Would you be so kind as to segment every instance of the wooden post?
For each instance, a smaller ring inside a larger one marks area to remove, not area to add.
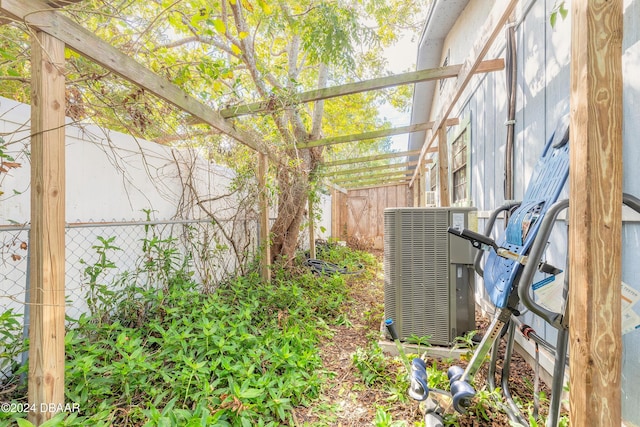
[[[31,175],[30,292],[30,340],[28,386],[28,402],[35,410],[28,413],[28,419],[37,426],[51,418],[64,407],[65,331],[65,118],[64,43],[40,31],[36,31],[31,40],[31,68],[32,72],[31,113]]]
[[[412,206],[417,207],[421,206],[420,205],[420,195],[423,190],[420,179],[415,179],[412,188],[412,193],[413,199]]]
[[[313,202],[312,197],[313,196],[309,195],[308,200],[309,230],[310,252],[310,258],[315,259],[316,257],[315,237],[313,207]]]
[[[419,171],[420,175],[419,176],[420,187],[419,206],[421,207],[425,207],[426,205],[426,180],[425,167],[423,163],[424,162],[420,162]]]
[[[266,187],[268,168],[268,158],[266,154],[258,152],[258,166],[257,170],[259,189],[259,207],[260,211],[259,226],[260,231],[259,236],[261,251],[260,270],[262,280],[266,282],[270,281],[270,254],[269,221],[269,209],[268,196]]]
[[[438,157],[439,179],[440,206],[445,207],[450,207],[449,177],[449,160],[446,130],[446,126],[442,126],[437,129],[438,135]]]
[[[621,425],[621,285],[622,137],[622,57],[623,0],[574,0],[572,4],[571,93],[571,137],[570,200],[569,273],[572,282],[569,289],[570,377],[570,424],[574,426],[604,427]]]

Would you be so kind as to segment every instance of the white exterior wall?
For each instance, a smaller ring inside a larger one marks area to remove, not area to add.
[[[237,271],[254,253],[257,246],[256,206],[241,206],[242,195],[230,193],[229,187],[235,174],[232,170],[208,162],[194,150],[176,149],[136,138],[117,132],[103,130],[94,125],[72,124],[68,120],[66,128],[66,223],[123,222],[139,222],[147,220],[146,210],[153,221],[200,220],[204,222],[154,226],[153,232],[160,239],[176,238],[183,254],[190,253],[195,280],[209,286]],[[0,312],[12,307],[18,312],[23,312],[27,283],[28,251],[19,247],[21,242],[28,243],[28,232],[19,228],[30,223],[30,163],[28,155],[30,139],[30,107],[0,97],[0,135],[5,141],[7,152],[22,166],[0,174],[0,221],[0,241],[0,279],[2,283],[0,295]],[[142,224],[110,225],[97,227],[69,228],[66,233],[66,278],[67,314],[74,317],[86,310],[85,296],[87,291],[83,260],[90,264],[96,261],[96,251],[92,246],[98,244],[98,238],[115,238],[113,244],[121,249],[107,254],[116,265],[116,270],[109,270],[102,283],[111,283],[117,272],[132,271],[142,256],[142,240],[149,236]],[[235,247],[222,235],[221,230],[234,241]],[[215,218],[216,224],[212,226],[209,211]]]
[[[143,209],[153,209],[155,219],[186,218],[203,218],[205,213],[194,208],[181,211],[185,195],[181,179],[186,179],[191,171],[198,190],[203,197],[224,194],[235,173],[231,170],[209,163],[193,151],[172,148],[113,131],[104,130],[94,125],[80,125],[66,126],[66,222],[110,220],[142,220],[146,218]],[[22,166],[0,176],[0,187],[6,193],[0,197],[0,225],[10,221],[27,224],[30,220],[29,198],[30,166],[28,156],[30,107],[0,97],[0,134],[9,145],[11,153]],[[213,207],[217,212],[224,204]],[[13,194],[15,189],[21,194]]]

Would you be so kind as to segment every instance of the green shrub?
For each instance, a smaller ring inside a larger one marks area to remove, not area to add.
[[[134,425],[241,426],[293,424],[291,409],[300,405],[307,405],[317,398],[325,378],[318,347],[321,338],[331,335],[328,325],[340,318],[340,308],[349,293],[344,276],[315,276],[311,272],[299,274],[275,269],[271,283],[263,283],[255,273],[222,283],[214,293],[202,293],[186,274],[168,246],[163,246],[170,263],[145,264],[143,268],[156,271],[154,280],[162,280],[158,287],[137,283],[136,274],[123,275],[118,281],[123,290],[116,295],[100,279],[101,272],[111,266],[107,254],[116,247],[111,239],[102,239],[96,250],[101,254],[96,265],[85,265],[92,286],[90,297],[95,306],[91,313],[81,316],[66,335],[66,401],[76,403],[81,411],[57,417],[53,425],[77,426],[92,425]],[[167,243],[145,240],[147,252]],[[0,421],[24,416],[0,413]]]

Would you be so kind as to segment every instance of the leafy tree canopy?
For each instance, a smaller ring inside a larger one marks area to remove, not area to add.
[[[84,0],[60,10],[90,31],[203,102],[218,110],[257,101],[268,101],[271,108],[268,112],[232,118],[236,127],[252,134],[267,144],[276,159],[278,187],[290,189],[292,200],[280,194],[280,210],[290,212],[281,205],[297,206],[295,215],[299,220],[308,186],[294,189],[298,181],[307,182],[322,158],[324,149],[292,150],[296,145],[324,137],[363,132],[391,125],[377,113],[382,102],[389,102],[398,108],[407,107],[411,92],[409,87],[351,95],[320,102],[298,105],[290,101],[294,93],[361,80],[388,74],[382,50],[397,40],[402,31],[420,31],[427,1],[389,0],[273,0]],[[90,120],[104,126],[163,143],[207,146],[210,157],[238,168],[243,161],[252,161],[246,149],[202,124],[193,122],[189,116],[70,50],[67,54],[67,114],[76,120]],[[0,95],[29,102],[29,31],[19,23],[0,27]],[[388,150],[389,139],[331,147],[332,157]],[[286,228],[300,226],[294,222],[278,232],[287,233]]]

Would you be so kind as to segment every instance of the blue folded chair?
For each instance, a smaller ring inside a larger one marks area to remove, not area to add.
[[[547,143],[534,171],[523,199],[510,217],[504,235],[504,240],[498,242],[497,246],[520,256],[526,255],[530,249],[536,237],[540,225],[549,208],[557,201],[568,177],[569,169],[569,115],[560,120],[553,135]],[[509,297],[514,289],[523,266],[517,259],[502,256],[496,251],[490,251],[485,264],[483,276],[485,288],[493,304],[498,308],[506,308]]]
[[[537,238],[542,223],[550,209],[557,216],[556,203],[568,178],[569,168],[569,115],[561,117],[552,136],[546,143],[541,156],[536,165],[522,201],[518,202],[509,201],[492,213],[488,220],[484,234],[465,229],[450,228],[449,232],[470,241],[473,247],[480,249],[475,260],[475,270],[482,277],[487,294],[497,310],[489,327],[466,367],[452,366],[448,372],[452,402],[455,410],[464,413],[471,404],[475,391],[469,381],[485,361],[487,354],[491,351],[489,373],[487,381],[491,390],[495,388],[495,373],[498,356],[498,343],[505,334],[507,343],[504,358],[501,389],[507,401],[507,412],[512,420],[523,425],[528,425],[510,395],[508,384],[509,366],[516,325],[523,326],[518,319],[521,293],[528,292],[531,283],[520,283],[525,265],[554,276],[562,271],[541,261],[542,251],[535,257],[531,257],[530,252]],[[554,382],[549,411],[550,426],[555,426],[558,418],[568,336],[566,328],[558,333],[558,340],[554,348],[532,331],[526,330],[527,335],[556,353],[556,373],[560,378]],[[411,366],[413,394],[426,400],[429,392],[439,392],[428,389],[424,370],[419,362],[414,362]],[[507,226],[497,241],[491,237],[496,220],[502,212],[508,216]],[[552,225],[546,225],[544,240],[548,239]],[[531,299],[527,298],[526,303],[532,303]]]

